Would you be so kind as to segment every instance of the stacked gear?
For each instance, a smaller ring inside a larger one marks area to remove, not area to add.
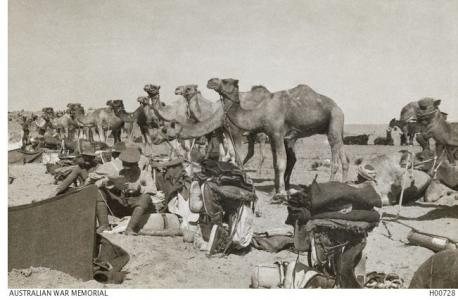
[[[375,211],[373,207],[381,207],[381,199],[370,184],[362,184],[357,187],[338,182],[319,183],[315,180],[310,186],[301,191],[290,196],[288,203],[288,216],[285,223],[295,227],[295,247],[300,251],[308,251],[309,257],[309,265],[325,275],[335,277],[336,285],[341,288],[361,288],[364,283],[364,274],[358,280],[355,275],[355,269],[362,257],[362,252],[366,244],[367,234],[377,226],[381,216]]]
[[[212,255],[216,253],[227,253],[232,249],[241,249],[246,247],[250,244],[253,233],[253,229],[252,225],[254,217],[253,213],[254,205],[257,199],[253,184],[246,176],[241,169],[227,162],[216,161],[208,159],[201,162],[201,171],[194,174],[194,177],[191,190],[190,201],[191,208],[196,212],[200,212],[199,224],[202,234],[203,240],[209,243],[207,254]],[[195,203],[202,200],[201,204]],[[200,211],[195,211],[196,207]]]

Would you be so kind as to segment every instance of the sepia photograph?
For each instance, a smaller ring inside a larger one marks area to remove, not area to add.
[[[428,289],[423,296],[458,296],[458,1],[408,0],[75,0],[10,0],[4,2],[7,16],[7,52],[5,116],[7,110],[8,171],[6,226],[7,287],[9,296],[110,296],[118,290],[149,289],[367,289]]]

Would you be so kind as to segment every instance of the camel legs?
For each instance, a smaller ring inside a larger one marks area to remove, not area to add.
[[[106,143],[106,141],[105,132],[102,126],[101,125],[97,125],[97,127],[99,139],[100,142]]]
[[[118,128],[112,130],[112,134],[114,139],[114,144],[119,143],[117,142],[121,142],[122,127]]]
[[[430,150],[429,138],[427,136],[422,133],[418,133],[414,136],[416,136],[416,140],[422,148],[422,152],[423,151],[427,149]],[[412,140],[412,144],[413,146],[413,142]],[[413,136],[412,138],[413,141]]]
[[[286,168],[284,176],[285,186],[285,187],[288,191],[290,187],[290,180],[293,169],[296,162],[297,161],[296,156],[294,149],[294,146],[296,142],[296,139],[288,139],[284,141],[284,143],[286,151]]]
[[[96,136],[97,132],[96,133],[96,128],[94,127],[90,127],[88,132],[89,136],[89,139],[92,143],[94,140],[94,136]]]
[[[333,110],[329,126],[328,133],[328,140],[331,147],[331,170],[330,181],[334,181],[337,172],[340,164],[342,170],[342,181],[346,181],[348,173],[349,165],[349,160],[344,149],[343,136],[344,120],[344,116],[341,110]]]
[[[286,167],[286,163],[287,157],[284,142],[283,136],[279,135],[274,135],[276,136],[271,137],[271,145],[273,160],[273,164],[275,175],[275,192],[278,194],[286,194],[284,176]]]
[[[264,162],[265,159],[264,150],[265,145],[266,141],[266,136],[263,134],[259,141],[259,149],[260,161],[257,172],[260,174],[262,170],[262,166]]]
[[[254,134],[250,132],[248,136],[247,135],[248,143],[248,148],[247,153],[244,159],[242,164],[244,165],[253,157],[254,153],[255,144],[256,140],[256,134]]]
[[[226,146],[225,145],[225,140],[226,138],[223,132],[218,132],[218,137],[217,135],[218,140],[219,154],[219,161],[225,161],[226,157],[228,151]]]

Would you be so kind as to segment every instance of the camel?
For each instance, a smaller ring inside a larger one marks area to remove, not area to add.
[[[159,90],[160,86],[150,84],[146,84],[144,88],[145,92],[147,92],[151,101],[151,104],[149,104],[148,109],[152,109],[157,117],[164,122],[196,122],[196,120],[192,119],[189,114],[188,105],[183,97],[178,98],[174,105],[167,105],[160,101]],[[179,141],[175,141],[173,138],[170,143],[175,144],[174,148],[181,148],[186,155],[189,160],[191,157],[192,144],[195,143],[189,140],[185,139],[180,139]],[[226,152],[221,151],[222,148],[220,147],[220,156],[224,156]],[[212,137],[208,136],[207,139],[208,140]],[[156,139],[154,143],[158,143]],[[209,152],[207,150],[207,157]],[[163,142],[164,138],[160,141]]]
[[[116,111],[112,107],[108,106],[108,107],[96,109],[92,112],[86,115],[84,114],[84,110],[78,109],[75,114],[75,119],[77,123],[80,127],[84,127],[90,130],[93,136],[97,133],[100,141],[105,143],[108,136],[106,131],[110,130],[114,133],[113,135],[114,139],[114,143],[120,142],[120,135],[121,129],[124,124],[124,122],[121,118],[116,115]],[[108,100],[107,105],[111,104]]]
[[[394,145],[394,142],[391,133],[391,128],[389,127],[386,131],[386,137],[377,137],[374,141],[374,145]]]
[[[211,101],[204,98],[199,90],[197,85],[185,85],[176,87],[175,94],[183,96],[187,102],[187,113],[189,118],[193,119],[197,122],[201,122],[209,118],[212,114],[220,112],[221,103]],[[260,169],[265,158],[263,151],[264,146],[267,140],[267,136],[263,133],[247,132],[242,133],[238,128],[231,128],[231,134],[234,135],[239,135],[242,134],[246,136],[248,141],[248,150],[242,164],[243,166],[254,156],[254,147],[257,140],[259,143],[259,151],[261,159],[261,162],[258,169]],[[254,108],[259,103],[259,99],[255,98],[247,98],[245,93],[239,93],[239,97],[241,98],[241,106],[246,109]],[[227,130],[223,133],[225,140],[221,139],[220,142],[220,149],[222,145],[226,156],[230,153],[236,151],[231,147],[224,147],[223,145],[227,144],[228,136],[229,134]],[[236,139],[241,139],[241,137],[237,136]],[[239,148],[237,153],[240,153]]]
[[[425,150],[416,154],[415,161],[415,167],[420,170],[426,172],[440,182],[450,188],[458,191],[458,167],[451,165],[446,157],[444,156],[437,157],[433,151],[429,150]],[[455,153],[455,159],[458,159],[458,153]]]
[[[368,144],[369,136],[368,134],[360,134],[362,135],[350,136],[345,136],[343,139],[345,145],[366,145]]]
[[[439,107],[441,100],[429,101],[419,101],[420,107],[417,113],[418,120],[425,126],[424,133],[423,133],[426,138],[432,138],[436,143],[436,155],[440,155],[444,152],[452,165],[455,165],[455,156],[458,151],[458,123],[451,123],[446,121],[446,115],[440,112]]]
[[[145,145],[149,145],[152,149],[152,141],[157,139],[158,131],[163,122],[158,118],[149,100],[154,101],[148,97],[142,96],[137,97],[137,101],[140,105],[133,114],[132,118],[133,117],[136,121],[139,127],[143,137]],[[160,86],[150,85],[148,86],[152,92],[151,96],[152,98],[159,97],[159,92]]]
[[[417,113],[420,109],[419,105],[419,101],[428,101],[426,102],[431,103],[435,100],[431,98],[424,98],[418,101],[414,101],[410,102],[401,109],[399,122],[398,120],[396,124],[392,124],[399,127],[403,133],[402,141],[408,142],[409,145],[413,145],[413,141],[414,137],[418,143],[419,143],[423,150],[430,149],[429,141],[423,134],[424,127],[421,123],[417,122]],[[397,121],[394,119],[395,123]]]
[[[69,139],[73,140],[74,138],[75,131],[77,131],[80,127],[76,119],[75,118],[77,113],[84,112],[84,108],[78,103],[67,103],[67,109],[64,114],[60,117],[56,117],[55,119],[51,120],[52,126],[54,128],[58,131],[57,132],[61,139]]]
[[[406,150],[393,153],[387,154],[374,154],[355,161],[355,165],[370,165],[375,169],[376,175],[376,182],[373,184],[375,189],[381,197],[383,205],[392,205],[398,203],[400,196],[404,180],[404,186],[403,203],[413,202],[423,197],[426,190],[430,183],[431,178],[426,172],[419,170],[409,168],[406,172],[401,163],[407,158]]]
[[[244,131],[257,132],[264,132],[270,137],[275,175],[275,197],[284,198],[290,185],[290,178],[296,159],[294,146],[297,139],[318,134],[327,134],[331,149],[332,159],[330,180],[334,180],[340,164],[342,171],[342,180],[346,179],[348,171],[349,160],[344,150],[343,139],[344,115],[342,111],[333,100],[317,93],[306,85],[300,85],[292,89],[272,93],[262,86],[254,86],[250,92],[243,93],[243,99],[252,99],[260,102],[252,109],[245,109],[241,106],[242,98],[239,93],[238,80],[232,79],[222,79],[213,78],[208,81],[207,87],[214,90],[220,94],[223,104],[222,112],[213,114],[211,118],[195,124],[178,124],[175,128],[170,130],[170,134],[182,137],[195,137],[204,135],[219,127],[224,126],[230,130],[234,128]],[[235,144],[242,142],[237,140]]]
[[[401,132],[400,141],[400,145],[402,146],[413,145],[413,142],[416,135],[421,133],[422,128],[415,122],[404,122],[400,120],[396,120],[394,117],[389,123],[388,127],[392,130],[399,128]],[[417,137],[417,142],[418,140],[418,135]]]
[[[116,134],[119,135],[119,141],[121,138],[120,136],[122,132],[123,130],[130,141],[132,138],[132,133],[137,114],[135,112],[129,113],[125,110],[125,106],[124,105],[123,100],[117,99],[119,100],[108,100],[107,105],[111,107],[117,116],[123,120],[124,124],[120,131],[116,131],[115,135]]]

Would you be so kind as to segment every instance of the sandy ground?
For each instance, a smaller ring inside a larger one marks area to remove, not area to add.
[[[18,270],[9,273],[8,287],[51,288],[78,287],[87,288],[101,287],[108,288],[248,288],[253,267],[259,264],[271,264],[277,260],[295,260],[297,255],[287,250],[274,254],[254,249],[243,255],[232,254],[224,258],[207,258],[204,253],[193,248],[192,244],[184,243],[181,237],[165,237],[129,236],[106,234],[109,239],[129,252],[131,259],[124,269],[129,272],[126,282],[120,285],[103,285],[94,281],[82,282],[66,274],[56,271],[43,268]],[[367,272],[375,271],[389,273],[396,273],[404,279],[407,287],[414,272],[433,252],[424,248],[407,244],[408,227],[392,222],[381,223],[369,236],[365,251],[367,255]],[[453,206],[445,206],[419,202],[412,205],[403,207],[401,213],[401,221],[420,230],[450,237],[458,240],[458,202]],[[269,204],[273,185],[273,174],[270,148],[268,144],[264,150],[266,158],[260,173],[255,172],[260,161],[257,147],[254,159],[248,163],[248,169],[254,170],[249,174],[255,181],[263,215],[255,220],[255,231],[282,228],[288,230],[293,228],[284,224],[287,212],[286,206]],[[312,162],[330,159],[329,145],[324,137],[312,137],[298,142],[296,146],[298,160],[294,170],[292,180],[292,184],[309,184],[318,173],[318,181],[328,181],[330,168],[322,167],[315,171],[311,169]],[[18,205],[32,200],[31,195],[21,197],[17,196],[28,187],[34,186],[33,193],[37,196],[37,186],[46,195],[45,190],[52,188],[52,178],[48,175],[44,175],[43,167],[38,164],[32,164],[25,166],[10,166],[10,170],[18,178],[9,188],[9,205]],[[402,148],[398,146],[347,146],[347,150],[352,162],[357,158],[376,153],[391,153]],[[388,206],[380,210],[387,218],[397,213],[397,207]],[[355,175],[353,166],[350,175]],[[384,134],[377,128],[380,136]],[[361,132],[352,130],[356,134]],[[28,177],[22,180],[22,176]]]

